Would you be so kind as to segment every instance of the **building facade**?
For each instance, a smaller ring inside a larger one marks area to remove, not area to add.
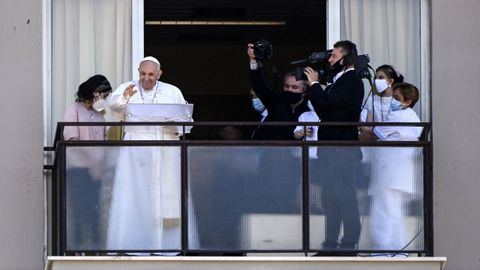
[[[477,100],[480,96],[474,78],[480,71],[478,48],[480,48],[480,36],[475,29],[480,11],[480,2],[476,0],[449,1],[445,0],[431,0],[429,5],[431,68],[427,72],[431,72],[431,118],[433,129],[434,160],[433,164],[434,182],[434,239],[436,256],[446,256],[448,260],[446,269],[478,269],[480,265],[478,258],[480,251],[480,236],[477,232],[480,225],[480,202],[478,198],[480,167],[480,148],[474,140],[480,136],[480,127],[477,123],[477,115],[480,111]],[[50,73],[45,64],[48,60],[45,28],[49,21],[44,16],[48,1],[26,0],[21,1],[3,0],[0,4],[0,33],[2,37],[0,44],[0,71],[4,84],[3,97],[4,101],[0,107],[3,130],[0,141],[2,178],[0,192],[0,232],[0,269],[42,269],[47,248],[45,221],[45,191],[47,186],[43,176],[43,147],[46,143],[43,116],[50,104],[43,103],[43,94],[49,86],[43,79]]]

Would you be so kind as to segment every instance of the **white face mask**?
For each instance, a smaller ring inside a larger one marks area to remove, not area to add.
[[[105,99],[100,99],[96,101],[92,104],[93,109],[99,112],[103,111],[107,106],[107,103]]]
[[[381,93],[386,90],[386,89],[390,87],[386,79],[375,79],[375,85],[378,92]]]

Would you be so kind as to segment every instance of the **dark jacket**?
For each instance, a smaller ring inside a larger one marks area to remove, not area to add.
[[[293,109],[292,109],[290,105],[285,102],[281,91],[276,90],[272,87],[264,76],[263,69],[259,67],[257,70],[250,70],[250,79],[252,88],[255,92],[258,98],[261,100],[268,112],[268,115],[263,122],[283,122],[288,121],[297,122],[300,115],[304,112],[309,111],[307,104],[307,99],[305,96],[302,102]],[[296,126],[259,126],[255,131],[252,139],[261,140],[294,140],[293,132]]]
[[[313,84],[308,91],[307,95],[311,102],[317,114],[322,122],[358,122],[360,117],[361,107],[364,95],[364,88],[362,80],[358,77],[355,71],[352,70],[345,73],[332,84],[327,86],[324,91],[319,83]],[[318,140],[358,140],[358,131],[357,126],[335,127],[321,126],[318,130]]]

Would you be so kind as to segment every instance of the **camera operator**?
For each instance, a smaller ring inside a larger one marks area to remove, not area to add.
[[[272,87],[265,77],[261,61],[255,56],[253,44],[248,44],[247,52],[250,62],[250,79],[252,88],[267,110],[268,114],[264,121],[290,121],[295,122],[302,113],[309,110],[307,104],[306,93],[307,85],[306,81],[301,80],[297,81],[294,73],[289,73],[285,75],[283,82],[283,91],[278,91]],[[264,140],[274,139],[279,140],[285,140],[294,139],[293,132],[296,126],[259,126],[251,139]]]
[[[326,223],[326,232],[323,248],[329,250],[339,249],[348,250],[356,249],[360,234],[360,224],[358,204],[356,197],[355,182],[356,171],[361,159],[361,150],[353,147],[320,147],[317,152],[319,169],[322,175],[322,191],[321,200],[325,211]],[[319,76],[317,71],[310,67],[305,68],[304,72],[307,77],[310,87],[307,94],[321,122],[358,122],[361,110],[364,93],[363,83],[354,70],[354,66],[357,55],[356,45],[350,41],[337,41],[328,60],[330,67],[328,71],[332,82],[324,90],[319,83]],[[358,133],[357,126],[320,126],[318,130],[318,140],[358,140]],[[343,238],[339,243],[340,228],[343,223]]]

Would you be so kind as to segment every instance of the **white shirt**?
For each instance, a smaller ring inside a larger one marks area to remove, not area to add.
[[[301,114],[298,119],[298,122],[320,122],[320,120],[318,116],[315,112],[316,111],[308,111]],[[318,138],[318,126],[307,126],[307,128],[312,128],[312,136],[307,136],[306,139],[308,141],[316,141]],[[312,158],[317,158],[317,147],[309,147],[309,157]],[[300,131],[304,129],[304,126],[297,126],[294,131],[294,133]]]
[[[390,105],[391,103],[392,97],[382,97],[375,95],[373,101],[374,99],[374,103],[372,108],[372,99],[370,96],[367,100],[363,109],[362,110],[360,117],[360,121],[363,122],[367,122],[367,117],[369,113],[372,114],[374,110],[374,119],[373,117],[374,122],[385,122],[388,114],[390,113],[391,109]]]

